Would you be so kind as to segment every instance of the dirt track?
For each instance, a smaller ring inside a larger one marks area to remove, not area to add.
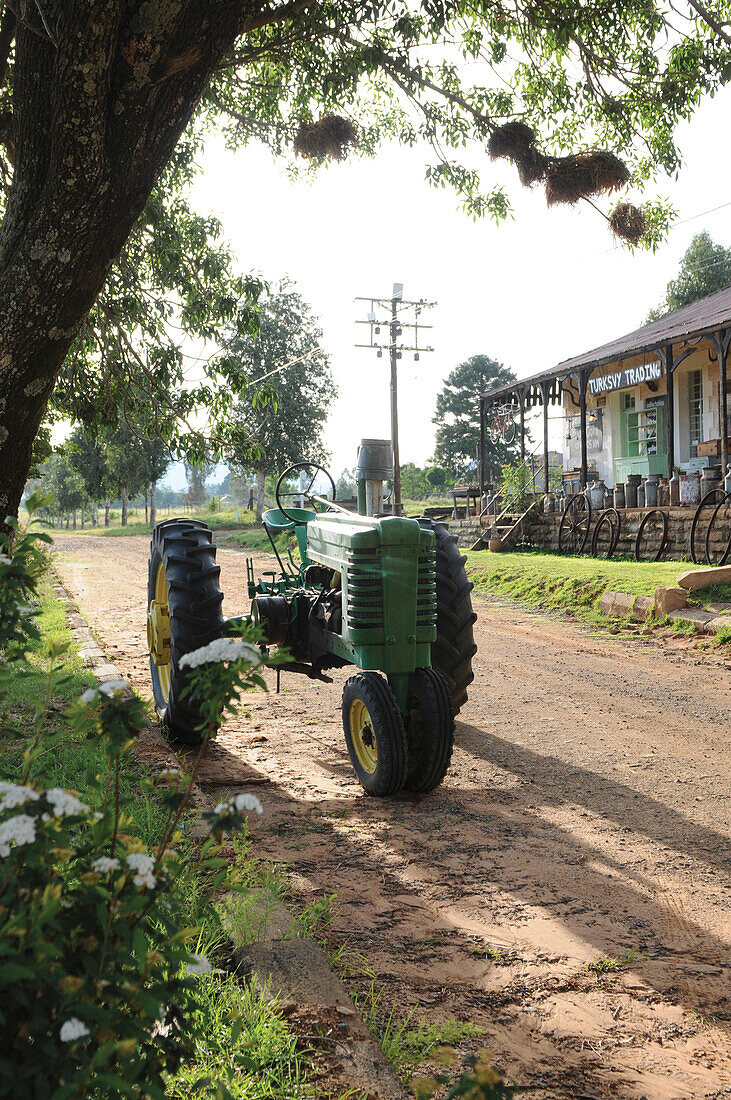
[[[403,1012],[414,1006],[429,1019],[467,1018],[486,1030],[472,1045],[490,1048],[499,1067],[529,1089],[527,1097],[697,1098],[731,1096],[731,869],[729,823],[731,699],[728,664],[695,651],[622,638],[596,638],[579,626],[478,599],[476,678],[469,703],[459,717],[453,765],[442,788],[423,799],[369,800],[353,778],[340,727],[339,704],[343,671],[331,686],[283,674],[281,695],[253,696],[237,720],[227,726],[205,767],[204,782],[216,791],[255,781],[266,811],[253,825],[262,856],[290,864],[292,887],[305,901],[336,892],[339,908],[331,929],[334,940],[352,939]],[[142,693],[149,695],[144,628],[147,539],[59,536],[58,570],[112,659]],[[220,550],[226,614],[248,610],[243,553]],[[630,951],[639,956],[622,970],[599,975],[586,970],[587,961]]]

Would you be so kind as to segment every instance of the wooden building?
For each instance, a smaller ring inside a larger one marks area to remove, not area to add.
[[[522,454],[525,458],[525,412],[537,406],[542,407],[544,486],[548,489],[548,419],[551,406],[563,416],[564,471],[576,470],[576,483],[584,487],[596,475],[609,487],[625,482],[629,474],[672,476],[675,466],[685,472],[711,465],[721,466],[723,477],[728,472],[731,422],[727,360],[731,334],[731,286],[673,312],[626,335],[533,376],[485,393],[481,399],[481,437],[480,482],[484,489],[486,466],[486,440],[497,411],[511,405],[518,427]]]

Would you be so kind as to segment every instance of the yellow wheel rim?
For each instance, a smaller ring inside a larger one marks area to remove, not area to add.
[[[150,604],[147,616],[147,639],[150,656],[157,669],[160,690],[165,702],[169,700],[171,677],[171,654],[170,645],[171,641],[167,583],[164,565],[160,563],[156,576],[154,597]]]
[[[352,741],[358,761],[365,772],[372,775],[376,770],[378,758],[376,737],[372,721],[366,705],[359,699],[354,699],[351,703],[349,713],[349,727]]]

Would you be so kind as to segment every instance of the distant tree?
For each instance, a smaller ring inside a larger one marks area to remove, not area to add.
[[[103,501],[107,502],[105,524],[108,525],[109,505],[109,496],[113,489],[113,484],[110,472],[107,449],[103,442],[95,438],[79,424],[77,426],[72,433],[67,446],[70,462],[83,481],[86,493],[92,504],[92,525],[96,522],[94,506]]]
[[[694,236],[681,261],[677,278],[668,281],[664,301],[648,314],[648,321],[655,320],[673,311],[691,303],[707,295],[731,285],[731,250],[714,242],[706,230]]]
[[[436,466],[426,468],[426,478],[430,485],[435,489],[443,489],[449,484],[450,478],[449,472],[442,467]]]
[[[347,499],[356,495],[357,488],[355,475],[356,473],[355,467],[347,468],[343,469],[336,482],[336,495],[338,499]]]
[[[54,498],[53,508],[59,516],[66,514],[66,527],[70,527],[70,518],[73,514],[73,527],[76,528],[76,512],[82,506],[86,498],[86,492],[83,479],[75,468],[69,450],[65,448],[51,454],[41,469],[41,487],[44,493],[52,494]]]
[[[429,494],[431,486],[426,477],[426,473],[424,469],[411,462],[400,466],[402,498],[413,500],[424,500]]]
[[[123,422],[112,437],[106,447],[110,474],[110,483],[121,498],[122,506],[121,523],[123,527],[127,525],[129,499],[141,492],[148,482],[148,463],[139,437]]]
[[[326,456],[322,436],[324,425],[336,394],[328,356],[320,347],[322,333],[310,308],[290,282],[283,280],[261,304],[259,333],[255,338],[246,333],[234,332],[226,343],[229,355],[228,372],[233,376],[238,369],[241,396],[234,413],[234,419],[246,444],[246,457],[233,452],[231,460],[235,470],[250,470],[249,442],[253,436],[259,445],[259,455],[252,463],[257,485],[257,518],[261,519],[264,503],[266,476],[273,476],[297,461],[325,462]],[[262,405],[263,395],[272,399]]]
[[[185,471],[188,482],[188,489],[185,495],[186,502],[190,507],[199,508],[204,504],[207,498],[207,493],[205,484],[206,480],[214,470],[214,464],[203,461],[196,463],[185,462]]]
[[[488,356],[480,354],[473,356],[459,365],[448,375],[443,388],[437,396],[435,414],[432,422],[437,426],[434,457],[437,464],[448,468],[456,478],[464,477],[474,469],[480,440],[479,408],[481,395],[493,388],[511,383],[517,379],[512,371]],[[509,461],[519,445],[519,441],[509,446],[501,443],[493,444],[488,435],[486,445],[486,463],[492,467],[498,467]]]

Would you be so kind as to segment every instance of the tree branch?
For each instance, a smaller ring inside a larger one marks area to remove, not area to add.
[[[280,22],[293,17],[317,1],[315,0],[293,0],[267,13],[263,13],[249,21],[244,27],[242,33],[247,34],[254,30]]]
[[[731,45],[731,36],[723,29],[723,25],[718,22],[710,11],[698,0],[688,0],[690,5],[706,23],[712,29],[728,44]]]

